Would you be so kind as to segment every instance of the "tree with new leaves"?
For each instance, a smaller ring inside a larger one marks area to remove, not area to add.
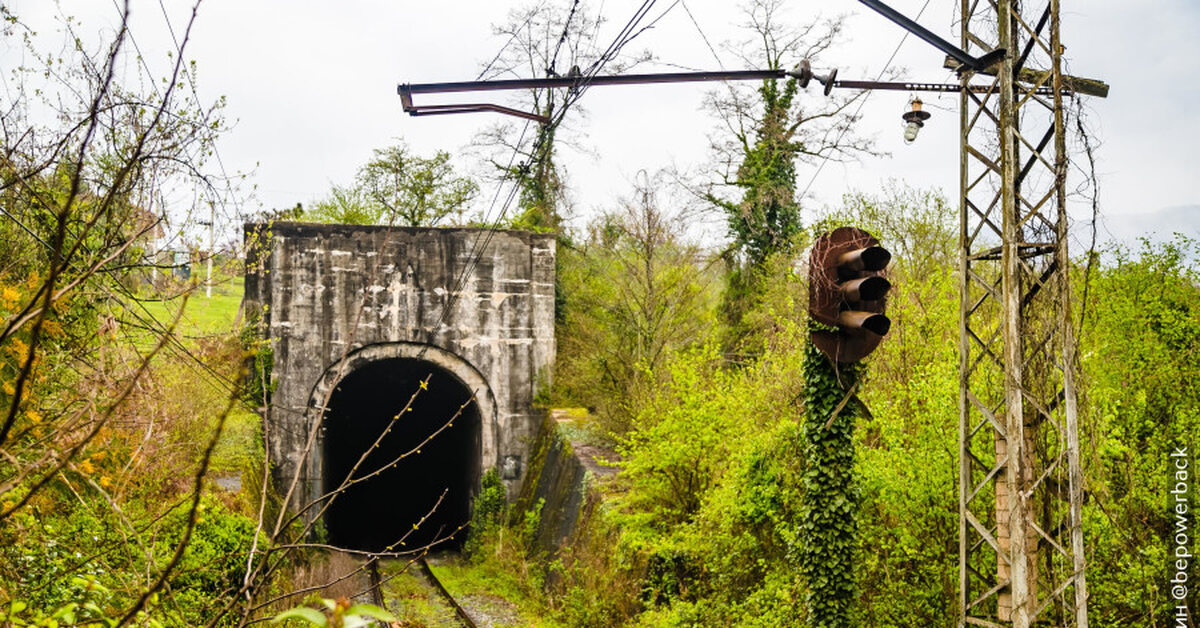
[[[183,189],[218,206],[215,217],[221,220],[224,183],[204,163],[223,127],[219,106],[203,104],[185,55],[198,9],[195,5],[161,78],[132,50],[128,24],[131,2],[125,2],[110,30],[68,17],[30,18],[0,4],[0,54],[21,61],[4,67],[7,88],[0,95],[0,625],[226,626],[258,623],[301,586],[286,569],[311,558],[310,529],[301,524],[270,527],[271,519],[289,522],[273,496],[253,408],[264,398],[248,399],[243,385],[248,347],[232,329],[202,336],[181,333],[183,305],[197,284],[172,284],[173,293],[151,289],[143,248],[173,209],[162,199]],[[401,162],[385,151],[371,201],[411,211],[407,218],[425,220],[461,202],[435,185],[444,157],[419,164],[433,175],[411,181],[411,197],[387,188]],[[212,488],[214,473],[236,473],[245,487],[239,497]],[[50,50],[34,27],[61,34],[64,47]],[[365,610],[349,607],[338,620]]]
[[[714,321],[713,309],[720,280],[711,269],[712,257],[685,236],[688,216],[664,189],[667,177],[662,172],[639,179],[631,196],[620,202],[621,207],[597,217],[570,245],[561,247],[561,284],[570,297],[556,333],[560,356],[556,364],[556,385],[575,403],[593,408],[607,431],[619,436],[631,427],[628,400],[640,390],[660,386],[663,364],[672,354],[705,340]]]
[[[391,146],[375,150],[373,159],[359,169],[354,184],[350,186],[333,186],[330,195],[316,204],[309,217],[322,221],[355,224],[389,224],[412,227],[433,227],[455,216],[460,223],[462,214],[478,192],[478,186],[474,181],[455,172],[448,153],[440,150],[428,158],[415,154],[403,141]]]
[[[129,30],[130,1],[116,6],[117,18],[107,29],[94,29],[71,17],[40,19],[0,6],[7,86],[0,100],[0,417],[0,623],[7,625],[197,625],[211,600],[235,584],[245,565],[254,523],[204,495],[205,478],[214,466],[216,446],[239,397],[240,349],[215,340],[204,352],[186,344],[174,333],[178,318],[164,320],[152,312],[143,290],[150,274],[142,252],[170,209],[162,204],[167,191],[189,190],[217,206],[224,202],[224,182],[204,164],[223,126],[219,104],[206,106],[194,91],[194,73],[184,56],[198,8],[182,26],[165,75],[159,76],[132,49]],[[38,29],[61,35],[63,46],[51,49]],[[188,436],[185,443],[168,436],[167,424]],[[153,297],[187,299],[184,292]]]

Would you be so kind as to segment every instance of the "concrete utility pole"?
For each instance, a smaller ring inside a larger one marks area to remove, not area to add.
[[[1076,81],[1062,74],[1059,0],[989,2],[961,0],[961,46],[967,51],[1008,50],[996,66],[979,72],[964,72],[962,82],[991,77],[988,91],[961,91],[961,204],[960,417],[959,626],[1031,627],[1038,626],[1087,627],[1087,595],[1081,513],[1082,491],[1075,386],[1075,340],[1072,326],[1065,193],[1067,168],[1063,100]]]

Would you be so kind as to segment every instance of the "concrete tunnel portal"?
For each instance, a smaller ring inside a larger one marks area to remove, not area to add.
[[[330,496],[348,477],[351,483],[334,498],[324,518],[330,542],[338,547],[374,552],[411,550],[436,543],[440,547],[458,548],[465,535],[473,495],[478,487],[481,450],[481,412],[470,388],[449,371],[429,361],[415,358],[390,358],[370,361],[345,375],[332,389],[323,419],[324,492]]]
[[[497,470],[509,500],[518,496],[530,463],[531,448],[544,418],[533,402],[541,387],[550,382],[554,353],[555,235],[506,230],[459,228],[416,228],[278,222],[246,225],[245,315],[268,342],[270,398],[264,409],[264,431],[271,467],[271,483],[308,525],[323,527],[334,545],[366,551],[381,551],[409,532],[402,549],[410,549],[452,532],[467,521],[473,496],[485,471]],[[365,478],[412,449],[444,423],[471,394],[475,400],[454,425],[392,467]],[[337,488],[369,447],[371,451],[353,475],[364,479],[328,502],[328,492]],[[432,373],[429,385],[402,419],[393,421],[421,380]],[[416,532],[411,529],[432,507],[444,490],[446,495],[434,514]],[[393,430],[374,448],[375,438],[390,425]]]

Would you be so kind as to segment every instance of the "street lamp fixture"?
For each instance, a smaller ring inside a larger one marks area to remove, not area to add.
[[[911,144],[916,138],[920,129],[924,126],[924,122],[930,118],[931,114],[922,110],[922,102],[918,97],[911,102],[911,111],[906,112],[902,115],[902,119],[907,123],[904,134],[904,139],[906,144]]]

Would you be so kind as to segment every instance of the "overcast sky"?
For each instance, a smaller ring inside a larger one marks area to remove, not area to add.
[[[270,209],[306,204],[326,194],[331,183],[347,183],[373,150],[401,137],[421,154],[443,149],[458,154],[474,134],[496,120],[495,113],[413,118],[401,112],[397,83],[471,80],[506,42],[492,34],[491,24],[502,22],[516,3],[475,1],[295,1],[208,0],[202,4],[187,55],[198,63],[201,98],[227,98],[226,116],[235,124],[219,146],[227,170],[250,172],[257,202]],[[1200,95],[1200,5],[1191,0],[1126,1],[1077,0],[1064,3],[1064,40],[1070,73],[1106,80],[1113,88],[1108,99],[1089,99],[1087,123],[1101,143],[1099,158],[1103,210],[1114,217],[1108,225],[1124,238],[1140,228],[1180,228],[1196,237],[1200,221],[1199,160],[1200,117],[1192,112]],[[687,170],[705,162],[715,121],[702,107],[705,85],[592,88],[581,101],[587,116],[571,115],[588,152],[561,151],[578,211],[585,217],[627,195],[636,172],[673,165]],[[847,190],[877,191],[891,177],[913,186],[939,188],[951,199],[957,196],[958,158],[957,96],[923,96],[933,116],[914,145],[903,145],[901,116],[910,95],[902,92],[878,92],[867,100],[860,128],[888,156],[825,166],[811,188],[813,204],[835,204]],[[671,64],[707,69],[744,67],[720,45],[746,37],[733,2],[692,0],[674,5],[656,27],[642,34],[629,48],[651,51],[661,63],[638,71],[673,71]],[[802,22],[837,12],[849,15],[843,44],[824,60],[839,67],[840,78],[876,78],[905,33],[856,1],[789,3],[787,17]],[[133,0],[133,34],[145,58],[162,64],[172,45],[158,1]],[[911,80],[942,82],[952,78],[942,67],[943,53],[910,36],[892,62]],[[892,0],[892,6],[926,25],[954,41],[956,0]],[[88,32],[100,33],[112,25],[118,12],[112,0],[63,0],[61,12],[81,17]],[[595,0],[583,6],[610,21],[598,38],[606,43],[642,2],[630,0]],[[51,28],[52,3],[42,0],[5,1],[36,28]],[[178,31],[186,21],[190,3],[165,0],[166,13]],[[798,186],[805,188],[815,169],[801,167]],[[658,0],[652,17],[673,6],[671,0]],[[544,0],[548,5],[568,7],[571,0]],[[705,45],[701,32],[716,47],[716,55]],[[803,98],[822,98],[812,87]],[[465,97],[490,100],[493,93]]]

